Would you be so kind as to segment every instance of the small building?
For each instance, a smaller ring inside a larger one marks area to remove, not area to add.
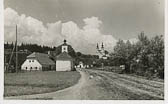
[[[81,61],[80,61],[77,67],[80,68],[84,68],[84,63]]]
[[[62,48],[60,49],[62,49],[60,54],[56,57],[56,71],[73,71],[75,69],[74,66],[74,60],[68,53],[68,43],[67,45],[66,40],[64,40],[64,42],[61,46]]]
[[[55,70],[55,62],[49,58],[49,55],[47,54],[35,52],[33,53],[28,56],[27,57],[27,58],[24,62],[21,67],[21,70],[30,70],[28,71],[35,70],[40,70],[44,71],[49,70]]]

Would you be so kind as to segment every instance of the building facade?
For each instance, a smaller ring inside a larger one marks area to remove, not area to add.
[[[35,70],[33,71],[37,70],[46,71],[51,70],[55,70],[55,62],[49,58],[49,55],[47,54],[35,52],[33,53],[28,56],[27,57],[27,58],[24,62],[21,67],[21,70],[30,71],[32,71]]]
[[[74,65],[74,60],[68,53],[68,43],[67,45],[66,40],[64,40],[64,42],[61,46],[61,52],[56,58],[56,71],[71,71],[75,70]]]

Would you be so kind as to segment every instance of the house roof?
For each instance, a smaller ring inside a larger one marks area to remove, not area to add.
[[[72,60],[73,59],[67,52],[63,52],[59,54],[56,58],[56,60]]]
[[[40,64],[45,65],[55,65],[54,61],[53,61],[50,59],[48,54],[41,53],[35,52],[34,52],[28,56],[27,55],[27,59],[34,59],[38,60]]]

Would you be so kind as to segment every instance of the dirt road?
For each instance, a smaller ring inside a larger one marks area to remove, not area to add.
[[[81,77],[78,83],[75,85],[66,89],[50,93],[39,94],[31,95],[24,95],[22,96],[8,97],[4,99],[44,99],[49,100],[47,99],[62,100],[116,100],[120,99],[121,100],[131,99],[135,100],[140,99],[146,100],[144,99],[163,99],[164,86],[163,82],[152,81],[144,79],[126,75],[122,74],[118,74],[110,72],[106,72],[94,70],[90,70],[82,69],[84,70],[79,70]]]

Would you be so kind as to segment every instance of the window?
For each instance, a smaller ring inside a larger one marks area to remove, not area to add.
[[[32,67],[29,68],[32,69]]]
[[[37,69],[37,67],[34,68]]]
[[[34,60],[31,61],[34,62]]]
[[[63,49],[66,50],[66,48]]]
[[[28,61],[31,62],[31,60]]]
[[[27,70],[27,67],[26,68]]]

